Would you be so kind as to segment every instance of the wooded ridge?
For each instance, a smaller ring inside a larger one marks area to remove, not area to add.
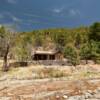
[[[6,29],[4,26],[0,27],[0,57],[4,59],[4,70],[7,71],[8,69],[7,60],[8,58],[17,60],[18,61],[27,61],[32,60],[31,55],[33,48],[36,50],[38,48],[42,47],[45,52],[46,49],[46,51],[54,49],[59,50],[63,53],[64,57],[69,60],[69,62],[73,64],[74,65],[80,64],[80,60],[91,60],[95,62],[96,63],[100,63],[100,22],[96,22],[91,25],[92,26],[87,27],[83,27],[73,28],[68,29],[68,28],[47,29],[41,30],[34,30],[30,32],[18,32],[16,33]]]

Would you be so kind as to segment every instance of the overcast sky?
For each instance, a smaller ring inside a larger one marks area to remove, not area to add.
[[[23,31],[27,31],[35,29],[53,28],[60,27],[76,27],[84,25],[89,25],[94,22],[99,21],[100,21],[100,0],[0,0],[0,24],[7,25],[13,25],[17,26],[18,30]]]

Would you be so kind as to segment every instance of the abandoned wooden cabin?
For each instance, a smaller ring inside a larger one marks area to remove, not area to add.
[[[35,51],[32,55],[32,60],[36,61],[43,60],[62,60],[63,58],[63,54],[59,51]]]

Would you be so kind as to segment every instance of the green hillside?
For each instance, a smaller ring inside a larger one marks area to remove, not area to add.
[[[19,61],[24,61],[31,60],[31,52],[33,48],[36,48],[41,47],[45,50],[53,49],[54,48],[61,51],[64,55],[64,57],[68,59],[73,65],[76,65],[80,63],[80,60],[92,60],[96,62],[94,63],[100,63],[100,23],[98,22],[94,23],[91,26],[87,27],[83,27],[83,26],[76,28],[72,28],[68,29],[68,28],[51,29],[37,30],[30,32],[22,32],[14,33],[7,30],[6,29],[5,27],[1,27],[0,30],[0,53],[1,57],[3,57],[5,61],[6,64],[7,62],[7,56],[9,55],[10,57]]]

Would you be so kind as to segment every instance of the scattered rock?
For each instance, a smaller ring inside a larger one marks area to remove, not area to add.
[[[94,95],[95,98],[100,100],[100,93],[98,93]]]
[[[67,99],[68,100],[85,100],[84,96],[72,96]]]
[[[63,98],[66,99],[69,97],[67,95],[63,95]]]
[[[58,95],[56,95],[56,99],[59,99],[61,97]]]
[[[11,98],[9,97],[0,97],[0,100],[11,100]]]
[[[91,98],[93,95],[90,95],[92,94],[87,92],[83,95],[85,95],[85,99]]]

